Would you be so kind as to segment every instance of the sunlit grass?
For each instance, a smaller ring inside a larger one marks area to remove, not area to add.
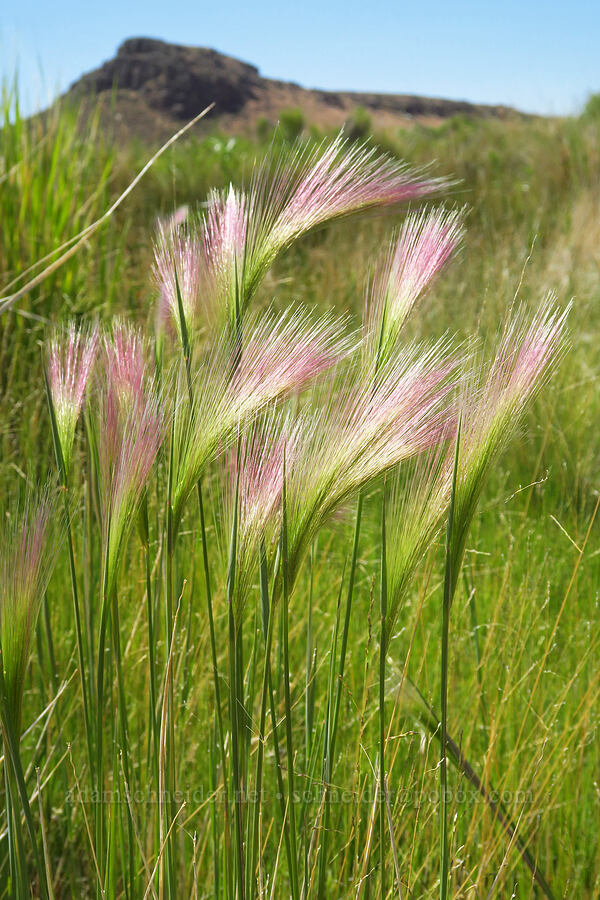
[[[95,673],[102,561],[97,525],[98,486],[81,427],[73,451],[71,520],[85,640],[77,646],[67,556],[60,556],[40,618],[24,698],[22,756],[33,815],[44,837],[55,896],[94,896],[98,863],[109,896],[152,896],[236,896],[290,896],[380,897],[379,836],[383,826],[386,896],[397,896],[396,863],[404,896],[431,897],[439,894],[439,634],[444,561],[442,536],[426,555],[395,619],[385,662],[386,767],[390,812],[374,804],[378,790],[381,490],[378,479],[361,496],[360,538],[353,554],[355,497],[345,515],[326,524],[304,556],[284,619],[280,597],[270,639],[264,631],[259,572],[256,568],[238,634],[231,635],[227,591],[229,527],[220,508],[219,465],[203,471],[204,529],[192,496],[181,521],[171,572],[164,581],[169,453],[162,457],[141,506],[149,516],[139,544],[134,531],[118,583],[120,647],[110,635],[103,720],[107,787],[120,790],[120,804],[106,809],[113,833],[94,814],[92,758],[84,725],[79,666]],[[439,159],[434,172],[462,178],[449,199],[469,207],[464,248],[408,323],[404,338],[480,333],[491,339],[515,296],[533,307],[553,287],[563,308],[574,294],[570,350],[488,479],[470,535],[450,621],[448,732],[463,760],[448,767],[450,882],[453,896],[539,896],[525,852],[558,896],[597,896],[600,872],[596,842],[599,696],[598,645],[598,442],[592,425],[598,419],[599,307],[598,131],[594,122],[453,122],[440,129],[416,129],[381,141],[413,166]],[[41,478],[54,466],[38,341],[48,336],[48,323],[76,313],[124,311],[152,331],[155,299],[149,277],[153,221],[181,204],[203,202],[209,187],[241,182],[257,150],[249,140],[228,147],[210,139],[176,148],[156,165],[145,188],[96,242],[20,306],[43,321],[10,312],[0,323],[3,424],[2,485]],[[98,153],[94,132],[83,137],[66,111],[48,120],[43,140],[7,114],[3,128],[3,169],[1,265],[3,286],[94,218],[140,166],[135,151]],[[392,216],[327,226],[307,236],[273,264],[254,300],[259,311],[273,297],[281,310],[300,298],[324,311],[332,306],[360,320],[371,261],[398,220]],[[238,710],[238,779],[251,785],[259,769],[264,792],[257,817],[251,804],[242,805],[242,852],[252,847],[257,872],[236,875],[235,810],[224,790],[232,791],[231,749],[215,717],[215,667],[227,731],[230,695]],[[285,847],[289,827],[288,780],[293,764],[296,848]],[[182,793],[173,803],[157,803],[157,786],[167,783]],[[214,641],[207,623],[206,574],[211,584]],[[334,754],[327,754],[333,710],[339,702]],[[0,864],[6,897],[9,860],[5,836]],[[42,787],[43,821],[35,794],[37,766]],[[486,801],[465,769],[464,759],[485,788]],[[265,638],[272,641],[270,675],[264,666]],[[210,559],[206,573],[202,550],[202,530]],[[124,705],[128,722],[113,727]],[[150,683],[160,714],[150,708]],[[188,399],[182,372],[182,411]],[[127,759],[109,748],[127,746]],[[502,804],[502,822],[489,802]],[[280,756],[273,752],[275,722]],[[50,203],[49,182],[59,190]]]

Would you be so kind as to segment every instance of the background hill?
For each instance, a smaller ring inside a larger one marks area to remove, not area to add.
[[[115,57],[77,81],[67,93],[68,99],[79,101],[98,96],[104,108],[103,117],[105,124],[113,123],[118,137],[137,137],[147,140],[162,140],[211,103],[215,102],[215,109],[205,128],[218,123],[223,129],[235,134],[253,132],[261,125],[272,125],[292,110],[301,109],[306,123],[322,129],[338,128],[347,123],[353,123],[367,114],[374,129],[379,131],[410,125],[414,120],[428,124],[437,124],[454,115],[460,114],[480,118],[506,118],[520,115],[508,107],[478,105],[460,101],[399,94],[385,94],[307,89],[297,84],[262,77],[256,67],[211,49],[176,45],[154,39],[139,37],[124,41]]]

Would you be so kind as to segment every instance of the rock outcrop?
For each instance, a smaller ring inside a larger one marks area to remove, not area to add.
[[[262,77],[256,67],[208,48],[181,46],[150,38],[138,37],[126,40],[120,47],[115,57],[81,78],[69,89],[67,98],[79,100],[97,97],[102,101],[104,119],[111,118],[120,136],[154,140],[160,140],[212,103],[216,105],[209,121],[232,133],[253,130],[260,119],[275,123],[284,109],[301,108],[306,121],[322,128],[338,128],[350,118],[357,107],[365,108],[375,129],[408,126],[414,119],[434,125],[455,114],[477,117],[505,117],[519,114],[507,107],[475,105],[467,102],[396,94],[381,94],[307,89],[295,84]]]

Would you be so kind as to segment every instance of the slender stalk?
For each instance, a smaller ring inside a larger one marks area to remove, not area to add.
[[[76,634],[80,680],[88,756],[91,773],[93,778],[93,743],[84,658],[84,645],[81,624],[81,620],[75,561],[74,546],[68,503],[68,475],[59,438],[55,409],[52,399],[46,366],[43,365],[44,382],[50,418],[53,442],[57,467],[63,490],[63,500],[66,529],[69,565]]]
[[[229,896],[233,895],[232,876],[230,861],[230,835],[229,780],[224,727],[223,721],[218,662],[209,565],[203,501],[201,482],[197,482],[197,490],[201,536],[204,575],[210,642],[216,717],[221,755],[224,791],[225,846],[227,883]]]
[[[340,617],[341,601],[345,570],[342,573],[336,606],[336,615],[331,642],[326,711],[324,726],[322,768],[323,800],[322,833],[318,877],[318,900],[324,899],[326,873],[328,858],[328,838],[330,826],[330,788],[332,769],[332,748],[331,741],[335,686],[335,662],[337,654],[337,645]]]
[[[148,638],[149,690],[150,721],[152,736],[152,770],[156,784],[158,784],[159,744],[160,739],[157,715],[156,646],[151,568],[149,544],[149,524],[147,492],[144,492],[139,517],[141,524],[142,539],[145,567]]]
[[[48,655],[53,691],[55,696],[58,689],[58,677],[52,632],[49,607],[47,593],[44,593],[44,597],[42,611],[46,636]]]
[[[385,900],[386,893],[385,870],[385,731],[385,670],[387,601],[386,520],[386,508],[385,487],[384,483],[382,502],[381,572],[380,599],[381,631],[380,636],[379,671],[379,740],[380,762],[379,815],[380,863],[380,874],[381,900]]]
[[[96,669],[94,654],[94,642],[92,638],[95,632],[94,614],[96,605],[93,601],[94,569],[94,542],[93,538],[94,500],[97,495],[94,483],[95,475],[90,431],[87,418],[84,416],[84,422],[86,437],[87,461],[87,476],[85,486],[84,524],[84,546],[83,550],[84,562],[84,604],[85,626],[88,637],[87,643],[90,698],[93,702],[94,692],[94,685],[93,674]]]
[[[286,480],[284,455],[282,497],[282,514],[281,547],[283,593],[282,604],[283,656],[284,690],[286,729],[286,741],[288,772],[288,815],[290,826],[291,860],[292,869],[290,874],[291,878],[292,900],[299,900],[299,885],[297,865],[297,848],[294,779],[294,754],[292,724],[292,711],[290,687],[289,630],[288,616],[290,587],[289,582],[287,535]]]
[[[169,824],[175,820],[175,803],[174,760],[173,756],[174,744],[174,694],[173,677],[168,682],[165,700],[166,705],[165,752],[165,779],[166,807],[168,811],[169,823],[166,830],[165,867],[167,894],[169,898],[176,896],[174,857],[175,853],[175,835]],[[172,465],[170,465],[167,513],[167,543],[165,585],[165,608],[166,654],[167,661],[171,658],[173,635],[173,617],[175,590],[175,565],[174,561],[175,545],[175,537],[171,503]]]
[[[250,864],[248,868],[248,875],[247,884],[249,897],[256,895],[255,873],[257,868],[259,849],[259,828],[262,797],[266,713],[269,689],[270,671],[270,659],[273,631],[274,616],[270,607],[269,596],[267,563],[264,542],[261,542],[259,564],[263,638],[265,647],[264,658],[265,656],[259,723],[258,743],[254,785],[256,800],[254,807],[252,837],[249,849]]]
[[[27,863],[22,830],[21,817],[17,807],[17,790],[13,771],[9,761],[4,767],[6,803],[6,816],[10,880],[14,888],[16,900],[25,900],[29,893],[26,870]]]
[[[315,544],[314,540],[310,547],[309,570],[309,590],[306,637],[304,711],[305,740],[304,745],[304,768],[307,778],[309,773],[311,755],[314,712],[313,650],[312,622],[313,610],[314,575],[315,553]],[[306,803],[303,802],[299,819],[299,825],[303,838],[303,858],[304,868],[303,877],[302,900],[304,900],[306,888],[309,880],[309,860],[310,848],[307,835],[308,830],[305,823],[305,811]]]
[[[265,656],[259,736],[259,751],[257,755],[257,777],[255,782],[258,798],[261,797],[265,734],[266,703],[268,699],[272,728],[273,746],[278,796],[280,807],[280,824],[282,831],[288,864],[288,870],[291,878],[293,853],[287,821],[287,813],[278,733],[277,714],[275,705],[271,664],[270,665],[275,618],[274,611],[280,572],[280,555],[276,558],[273,580],[272,600],[269,604],[266,556],[263,545],[261,549],[260,562],[261,605],[266,614],[266,619],[263,615],[263,634],[265,634]],[[255,809],[253,836],[253,853],[252,873],[256,868],[255,861],[257,857],[259,845],[259,828],[260,810],[258,805]]]
[[[329,805],[328,800],[329,788],[335,756],[335,750],[343,684],[344,673],[356,570],[362,513],[363,496],[361,492],[358,498],[350,569],[343,629],[341,643],[337,679],[335,686],[335,691],[331,693],[330,703],[333,699],[332,715],[328,717],[328,723],[325,748],[327,767],[323,774],[325,786],[325,823],[321,845],[321,853],[319,863],[319,897],[324,896],[326,867],[328,859],[329,821]],[[336,645],[337,643],[337,622],[336,624]],[[332,656],[332,666],[335,661]]]
[[[479,630],[475,592],[473,585],[472,580],[467,577],[467,572],[463,570],[465,586],[469,600],[470,614],[475,655],[476,667],[476,672],[479,690],[479,697],[482,719],[482,723],[486,733],[488,733],[488,714],[482,675],[482,661],[479,640]]]
[[[293,884],[294,858],[296,850],[290,839],[290,830],[288,826],[289,822],[287,814],[287,808],[285,787],[283,779],[279,737],[278,736],[277,715],[275,705],[271,666],[269,660],[266,660],[266,674],[272,726],[273,748],[276,764],[277,787],[280,804],[281,825],[283,832],[291,884]]]
[[[344,675],[350,621],[357,563],[361,524],[363,501],[362,491],[358,497],[357,504],[354,534],[345,613],[344,625],[340,653],[337,684],[336,688],[335,703],[331,734],[331,755],[334,755]]]
[[[84,719],[87,747],[91,773],[93,778],[93,762],[94,758],[93,747],[93,741],[86,680],[86,672],[84,660],[84,645],[82,633],[74,553],[72,530],[67,505],[67,497],[64,493],[64,505],[66,521],[67,542],[69,561],[69,568],[71,581],[77,645]],[[65,482],[64,487],[66,492],[67,486]]]
[[[155,637],[155,618],[156,614],[153,597],[149,543],[149,524],[147,492],[145,490],[140,511],[141,532],[145,566],[147,613],[148,635],[149,680],[150,684],[149,709],[149,716],[151,735],[148,741],[148,768],[151,772],[155,787],[159,790],[160,780],[160,724],[158,718],[157,681],[156,677],[157,665]],[[153,828],[156,843],[160,844],[160,821],[155,817]],[[158,883],[157,875],[153,875],[152,881]]]
[[[307,768],[311,753],[311,745],[314,708],[314,691],[312,682],[313,654],[312,620],[313,610],[314,566],[315,546],[313,542],[310,552],[310,565],[309,588],[307,622],[306,655],[305,696],[305,764]]]
[[[210,640],[216,714],[221,752],[224,787],[225,845],[228,878],[227,882],[230,896],[233,890],[231,879],[231,867],[229,863],[230,827],[228,762],[225,750],[226,746],[223,722],[217,650],[212,597],[202,486],[201,481],[197,481],[197,491],[202,549],[203,566]],[[186,381],[190,410],[193,410],[193,390],[191,372],[191,360],[192,348],[186,323],[177,267],[175,267],[175,282],[182,351],[186,376]],[[176,541],[177,533],[173,533],[173,541]]]
[[[454,580],[453,561],[451,555],[451,543],[453,530],[454,508],[456,492],[461,426],[458,423],[453,471],[452,489],[449,507],[445,552],[445,569],[442,620],[441,663],[441,712],[440,735],[440,900],[448,900],[449,854],[447,828],[447,712],[449,634],[450,612],[456,581]]]
[[[18,793],[25,820],[26,827],[31,842],[35,865],[40,880],[40,894],[43,900],[48,900],[48,888],[46,878],[46,871],[37,842],[37,836],[30,805],[20,755],[18,724],[13,721],[9,708],[4,675],[4,661],[0,647],[0,714],[5,750],[5,762],[7,766],[10,803],[13,816],[14,833],[17,843],[18,868],[22,876],[21,881],[26,884],[27,863],[22,837],[20,816],[16,803],[16,797]],[[22,897],[29,896],[30,892],[27,887]]]
[[[441,696],[440,763],[440,900],[446,900],[448,893],[448,878],[449,857],[447,832],[447,769],[446,754],[447,732],[447,693],[449,622],[450,604],[445,591],[442,621],[441,672]]]
[[[256,675],[258,664],[259,645],[261,641],[260,628],[258,624],[259,611],[256,605],[253,622],[253,646],[244,700],[245,728],[245,752],[243,758],[243,782],[249,789],[245,797],[247,811],[245,845],[246,849],[245,858],[245,869],[246,897],[250,900],[253,890],[253,831],[254,821],[250,811],[260,805],[258,795],[252,800],[250,776],[250,763],[252,732],[252,715],[253,705],[256,689]]]
[[[240,688],[244,690],[244,701],[243,705],[244,723],[243,733],[244,737],[243,773],[242,775],[244,783],[248,785],[252,732],[252,710],[256,687],[256,675],[260,635],[258,623],[258,609],[255,608],[252,631],[253,639],[248,671],[247,684],[244,689],[243,680]],[[241,645],[241,624],[240,626],[240,647]]]
[[[210,807],[212,838],[212,856],[213,878],[214,900],[219,900],[220,892],[219,840],[219,827],[216,802],[217,790],[216,750],[217,734],[216,720],[214,726],[210,733],[209,738],[209,759],[210,781],[211,793],[212,797]]]
[[[105,838],[104,783],[103,732],[104,694],[104,679],[106,640],[106,635],[110,605],[110,599],[108,595],[108,553],[106,553],[103,569],[103,577],[101,593],[101,604],[98,643],[96,688],[96,763],[95,767],[96,789],[95,832],[95,849],[100,868],[98,873],[97,896],[102,897],[104,893],[102,882],[106,883],[106,872],[101,868],[104,866]]]
[[[122,668],[118,606],[115,595],[112,606],[111,615],[113,650],[116,668],[119,712],[119,724],[118,731],[120,742],[120,750],[123,772],[127,785],[132,786],[132,782],[129,763],[129,747],[126,696]],[[127,817],[127,853],[129,888],[129,896],[134,898],[135,863],[134,858],[135,849],[133,824],[129,804],[124,804]],[[117,770],[114,784],[118,783],[119,771]],[[124,849],[123,856],[124,861],[126,856]]]
[[[228,612],[230,712],[232,745],[232,763],[237,861],[238,900],[244,900],[245,896],[242,808],[242,789],[239,769],[240,761],[239,732],[239,696],[238,651],[236,639],[236,626],[233,606],[235,591],[238,514],[239,481],[236,489],[230,546],[227,585]]]

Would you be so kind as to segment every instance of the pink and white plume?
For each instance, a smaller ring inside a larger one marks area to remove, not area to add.
[[[20,734],[22,699],[27,665],[39,611],[60,544],[56,528],[56,497],[46,488],[36,497],[29,495],[23,504],[4,516],[0,528],[0,641],[2,648],[2,661],[9,710],[16,733]]]
[[[112,324],[111,330],[103,335],[103,361],[105,365],[105,374],[108,386],[123,407],[136,406],[142,403],[147,383],[151,380],[147,360],[148,350],[146,342],[139,329],[117,318]]]
[[[46,352],[46,369],[48,385],[56,423],[58,438],[66,472],[70,466],[76,426],[83,404],[88,383],[96,360],[100,332],[95,324],[92,328],[79,327],[72,321],[65,327],[57,331],[50,340]]]
[[[285,155],[269,157],[255,169],[247,191],[230,189],[211,192],[203,229],[206,269],[212,282],[215,302],[226,310],[231,322],[238,321],[277,255],[303,234],[327,221],[377,207],[389,207],[428,196],[446,184],[440,179],[429,178],[375,149],[349,142],[340,135],[336,139],[315,149],[297,146]]]
[[[412,213],[407,217],[401,230],[392,240],[387,250],[379,262],[367,293],[365,323],[365,344],[369,354],[378,364],[389,355],[396,343],[403,325],[418,300],[430,285],[432,281],[459,246],[463,235],[463,211],[435,210],[431,212]]]
[[[157,324],[161,332],[169,323],[174,325],[180,340],[182,340],[180,302],[185,327],[191,339],[198,326],[203,300],[212,296],[207,287],[207,275],[206,258],[201,238],[187,225],[182,228],[159,228],[154,250],[153,278],[158,292]]]
[[[562,311],[557,308],[553,297],[549,296],[531,319],[523,308],[508,318],[494,361],[485,375],[473,371],[467,381],[461,403],[459,445],[451,546],[453,577],[458,578],[468,532],[484,483],[493,463],[504,448],[522,419],[523,412],[554,369],[566,347],[565,331],[570,305]],[[453,466],[453,459],[448,458],[448,470]]]
[[[493,362],[484,375],[472,372],[468,379],[462,402],[462,456],[477,456],[488,443],[502,447],[516,427],[524,410],[550,375],[565,349],[565,327],[571,304],[561,311],[557,308],[554,297],[550,295],[544,300],[536,314],[531,318],[523,308],[508,316]]]
[[[242,191],[235,190],[231,184],[226,192],[213,190],[208,196],[208,210],[205,216],[203,230],[204,252],[207,263],[207,270],[211,272],[213,280],[213,295],[222,297],[235,305],[236,291],[241,291],[245,264],[247,232],[251,201]]]
[[[326,314],[316,319],[303,308],[299,307],[279,314],[270,313],[263,315],[249,332],[240,353],[238,362],[229,389],[241,411],[266,405],[281,396],[295,392],[299,392],[320,375],[339,363],[353,348],[355,342],[347,335],[345,319]]]
[[[229,446],[241,424],[250,424],[260,412],[285,397],[299,392],[347,355],[356,343],[346,334],[347,321],[328,315],[316,319],[308,312],[299,308],[279,314],[269,313],[261,316],[257,324],[248,321],[242,346],[233,351],[227,330],[205,359],[201,359],[193,383],[193,404],[191,412],[186,404],[180,404],[175,411],[173,502],[175,522],[179,521],[185,502],[210,461]]]
[[[225,457],[227,467],[226,478],[225,519],[228,525],[226,537],[229,537],[237,494],[237,526],[235,584],[232,598],[236,617],[241,615],[253,575],[257,570],[261,548],[265,552],[267,560],[272,562],[272,551],[278,539],[281,519],[284,472],[293,463],[298,447],[299,427],[272,409],[264,418],[253,423],[231,447]]]
[[[359,490],[401,462],[446,441],[453,425],[456,412],[449,399],[456,386],[456,371],[460,361],[446,340],[425,349],[416,345],[406,348],[381,370],[376,378],[365,379],[349,371],[342,372],[342,382],[333,389],[320,411],[305,413],[298,443],[298,450],[290,467],[287,482],[290,571],[295,574],[303,554],[322,525]]]
[[[92,422],[95,432],[103,538],[103,546],[109,590],[115,586],[118,567],[129,530],[166,432],[167,422],[166,407],[145,358],[145,345],[138,331],[118,321],[104,340],[104,377],[98,380],[96,395],[97,405]]]

